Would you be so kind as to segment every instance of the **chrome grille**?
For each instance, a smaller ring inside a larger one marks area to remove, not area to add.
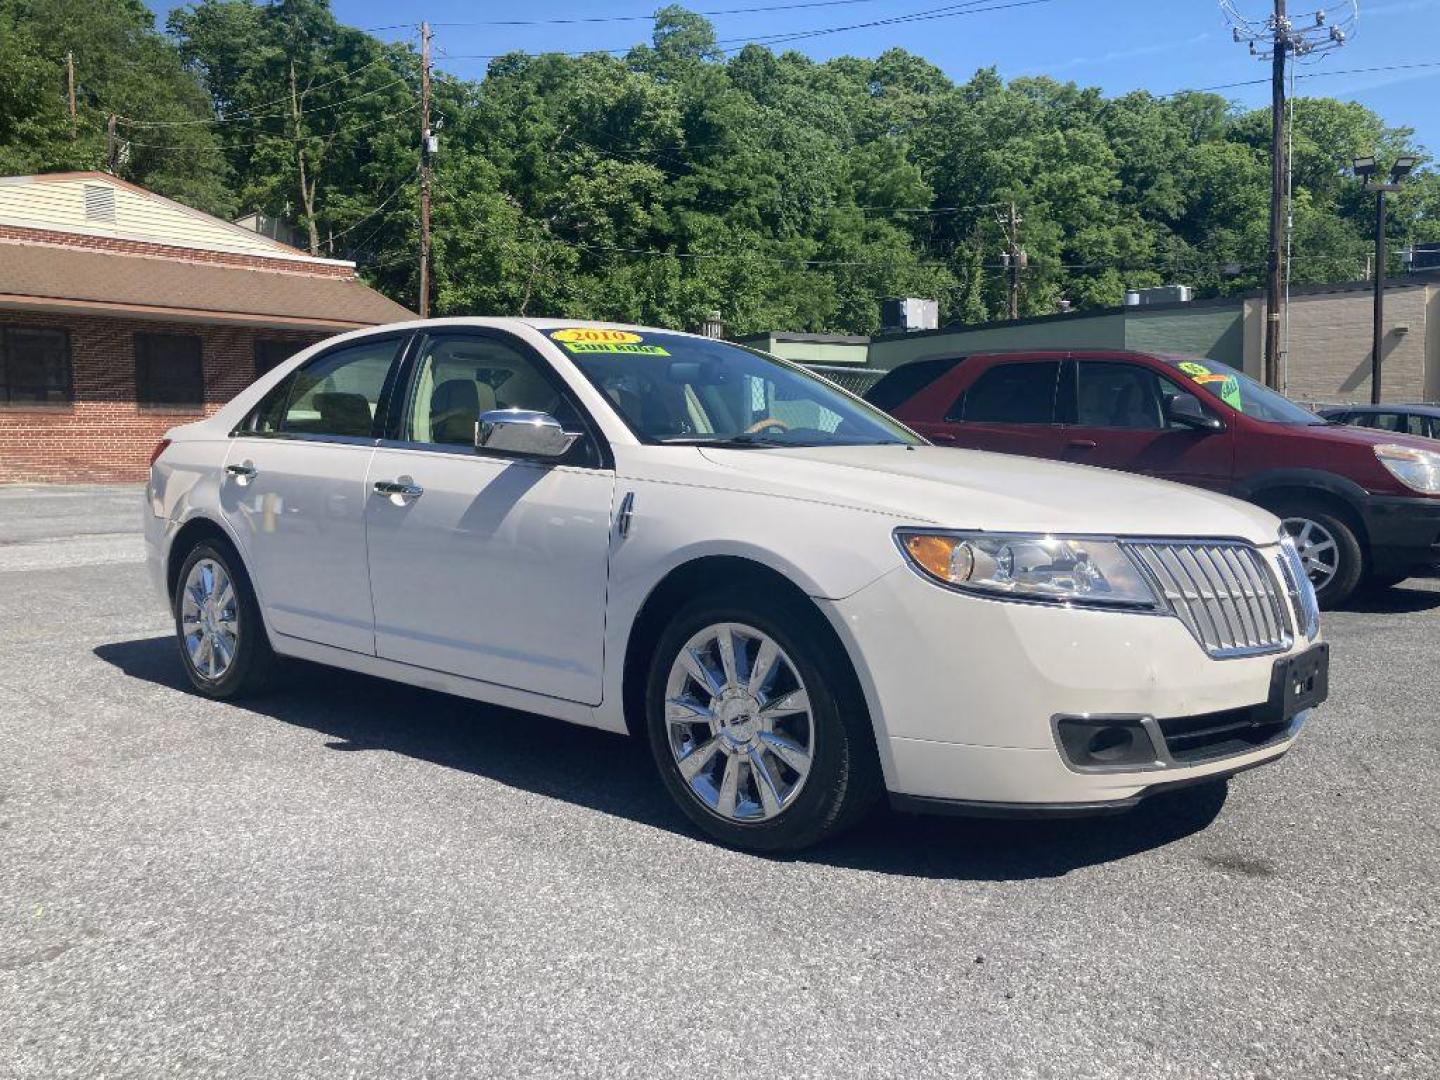
[[[1284,651],[1291,645],[1293,632],[1282,586],[1261,552],[1246,543],[1219,541],[1142,541],[1123,544],[1152,580],[1173,613],[1182,621],[1211,657],[1226,658]]]

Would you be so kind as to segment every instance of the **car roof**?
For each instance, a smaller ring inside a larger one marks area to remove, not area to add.
[[[643,333],[658,333],[715,340],[704,335],[669,328],[574,318],[495,316],[453,316],[421,320],[417,319],[375,326],[352,332],[350,336],[360,337],[370,333],[381,333],[422,329],[426,327],[461,327],[468,326],[497,329],[514,329],[523,327],[542,332],[565,328],[609,329]]]

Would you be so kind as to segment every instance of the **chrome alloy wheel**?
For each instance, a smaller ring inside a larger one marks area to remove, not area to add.
[[[1285,531],[1292,536],[1308,577],[1317,591],[1324,589],[1334,578],[1339,570],[1340,550],[1333,535],[1320,524],[1307,518],[1289,517],[1282,522]]]
[[[184,586],[181,603],[181,623],[184,645],[194,670],[205,679],[214,681],[223,677],[234,661],[239,639],[238,601],[231,579],[223,566],[213,559],[200,559],[191,569]]]
[[[681,775],[693,796],[710,811],[729,821],[752,823],[773,819],[794,802],[808,777],[814,757],[816,733],[808,693],[792,661],[772,638],[751,627],[734,622],[708,626],[689,639],[673,662],[666,685],[665,710],[668,743]]]

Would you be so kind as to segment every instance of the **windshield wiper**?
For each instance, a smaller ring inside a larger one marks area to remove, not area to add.
[[[663,439],[659,440],[663,445],[696,446],[730,448],[766,448],[805,445],[781,440],[756,433],[740,433],[729,436],[691,436]]]

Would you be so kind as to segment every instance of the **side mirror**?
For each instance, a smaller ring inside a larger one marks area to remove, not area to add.
[[[1224,424],[1220,419],[1207,412],[1195,396],[1187,393],[1178,393],[1167,399],[1165,412],[1168,420],[1195,429],[1212,431],[1223,430]]]
[[[524,457],[555,458],[563,456],[581,436],[565,432],[558,420],[548,414],[536,411],[516,409],[487,411],[478,417],[475,432],[475,445],[477,450]]]

